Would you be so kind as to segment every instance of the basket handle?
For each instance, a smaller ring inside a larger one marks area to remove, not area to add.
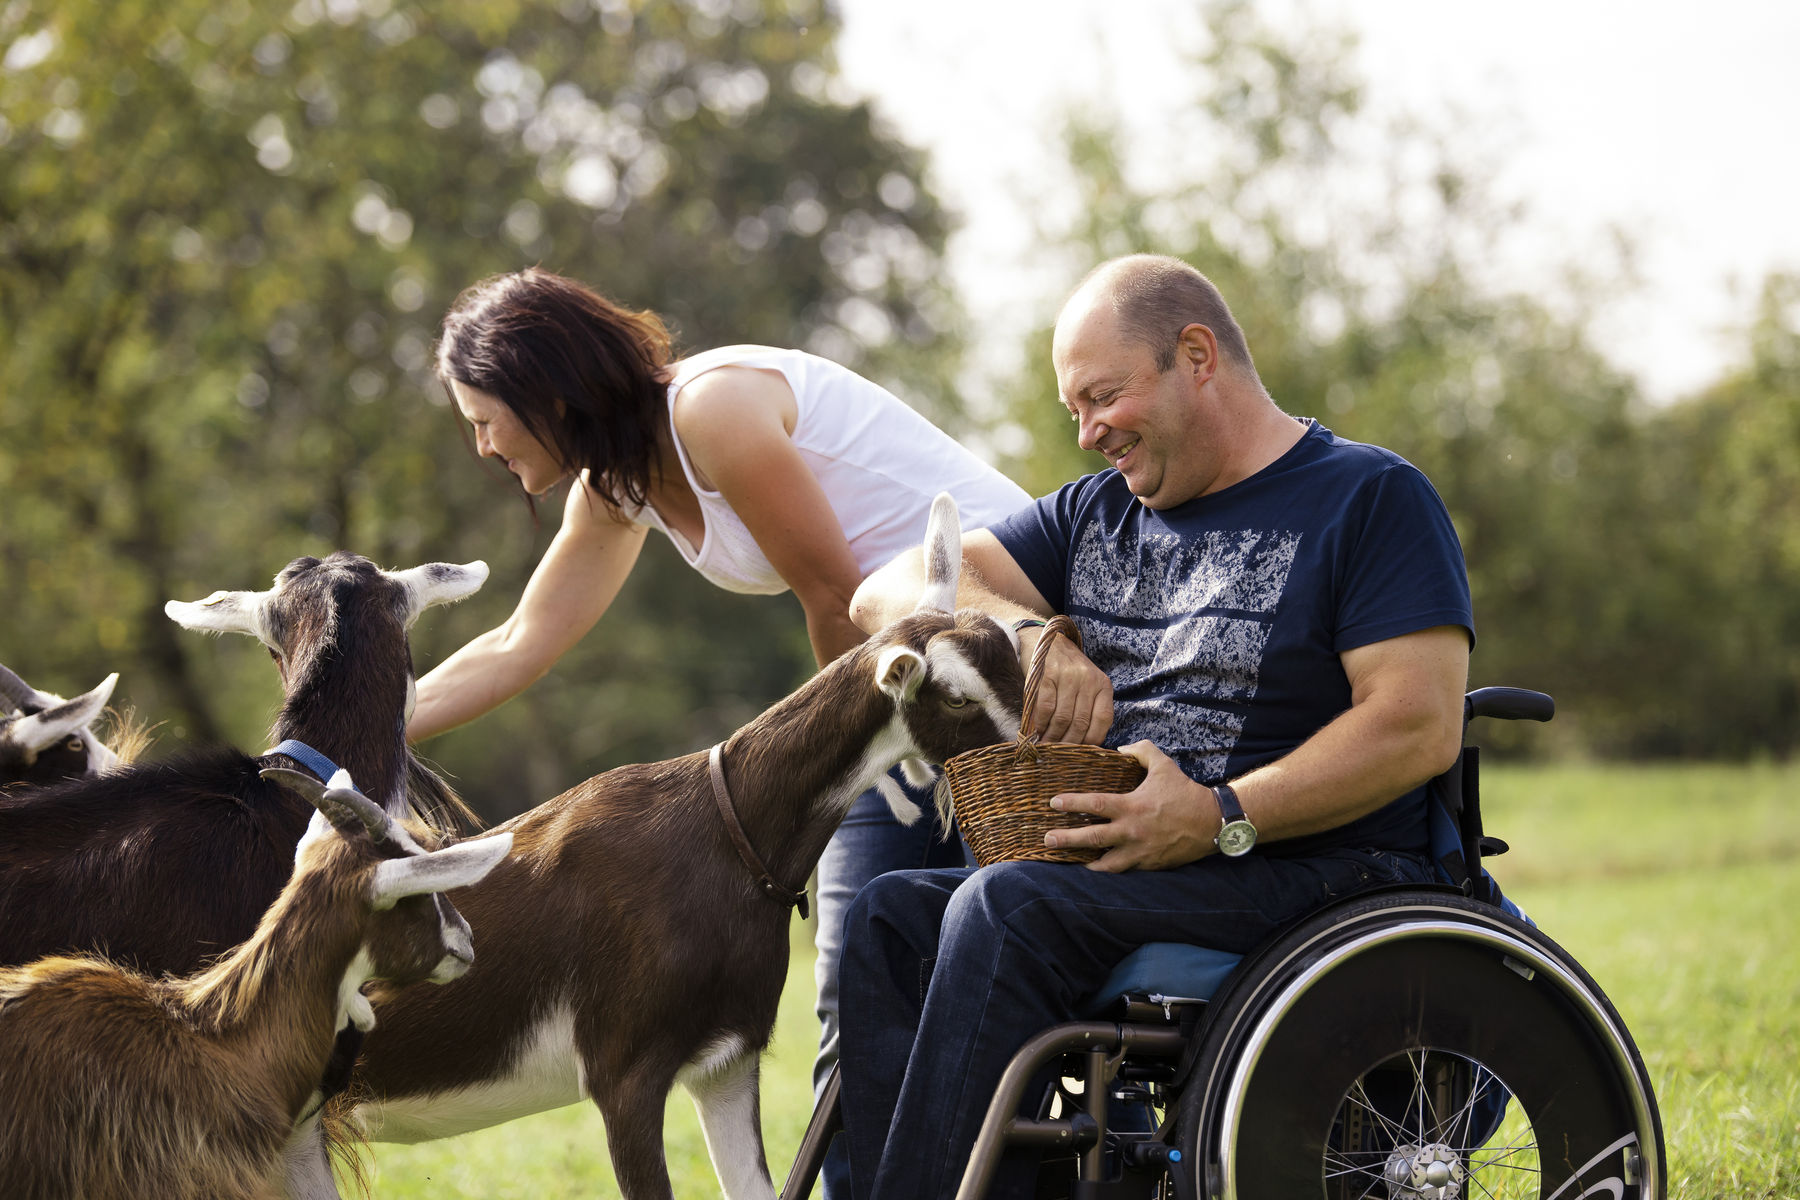
[[[1071,618],[1063,614],[1057,614],[1047,622],[1034,650],[1024,687],[1019,738],[1020,747],[1038,742],[1041,733],[1034,726],[1032,716],[1039,682],[1047,664],[1049,647],[1054,635],[1061,635],[1069,639],[1079,651],[1083,642],[1077,627]]]

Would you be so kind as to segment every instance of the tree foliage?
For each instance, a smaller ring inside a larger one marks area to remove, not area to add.
[[[952,414],[955,305],[937,280],[946,219],[921,181],[919,155],[877,128],[866,105],[842,101],[832,58],[835,17],[814,0],[693,0],[635,6],[618,0],[300,0],[287,10],[235,0],[11,0],[0,17],[0,487],[8,498],[0,540],[0,658],[46,687],[80,690],[111,669],[169,748],[189,738],[255,743],[276,703],[276,675],[244,644],[204,644],[162,616],[163,601],[265,583],[291,557],[348,548],[388,565],[485,558],[494,570],[483,594],[425,617],[413,640],[421,669],[508,612],[551,531],[536,527],[511,484],[476,466],[429,368],[438,318],[459,290],[483,276],[539,262],[669,318],[686,350],[739,341],[808,346],[874,374],[940,418]],[[429,746],[491,814],[519,809],[610,763],[694,750],[789,688],[810,666],[796,605],[719,595],[662,548],[652,548],[618,606],[547,682],[494,716]]]

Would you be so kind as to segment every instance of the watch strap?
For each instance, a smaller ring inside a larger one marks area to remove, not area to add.
[[[1246,819],[1244,809],[1232,786],[1228,783],[1220,783],[1212,786],[1221,812],[1222,824],[1228,824],[1234,821]]]

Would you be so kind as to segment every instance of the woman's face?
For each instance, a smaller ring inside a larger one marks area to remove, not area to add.
[[[571,474],[554,452],[535,437],[506,404],[491,394],[452,379],[450,387],[457,409],[472,427],[478,454],[499,459],[530,495],[541,496]]]

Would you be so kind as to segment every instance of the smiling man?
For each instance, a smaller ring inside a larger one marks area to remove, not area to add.
[[[1009,1057],[1035,1032],[1066,1018],[1128,952],[1147,941],[1189,941],[1242,953],[1325,902],[1375,884],[1430,879],[1424,783],[1456,759],[1473,622],[1460,546],[1443,504],[1422,474],[1397,456],[1282,412],[1261,384],[1243,334],[1213,284],[1181,260],[1138,255],[1103,264],[1073,293],[1058,319],[1052,351],[1061,400],[1077,423],[1079,444],[1104,454],[1113,468],[1079,480],[966,540],[962,603],[1018,623],[1028,657],[1044,616],[1065,611],[1082,632],[1085,655],[1059,640],[1038,696],[1038,723],[1048,738],[1114,745],[1147,765],[1146,781],[1127,796],[1062,795],[1057,806],[1101,815],[1102,823],[1048,835],[1053,844],[1104,849],[1090,866],[1034,862],[886,875],[865,888],[850,912],[841,978],[843,1107],[855,1196],[909,1198],[953,1195],[989,1096]],[[852,615],[869,630],[904,612],[919,594],[922,565],[906,555],[863,582]],[[1029,1164],[1009,1162],[992,1195],[1030,1195]]]

